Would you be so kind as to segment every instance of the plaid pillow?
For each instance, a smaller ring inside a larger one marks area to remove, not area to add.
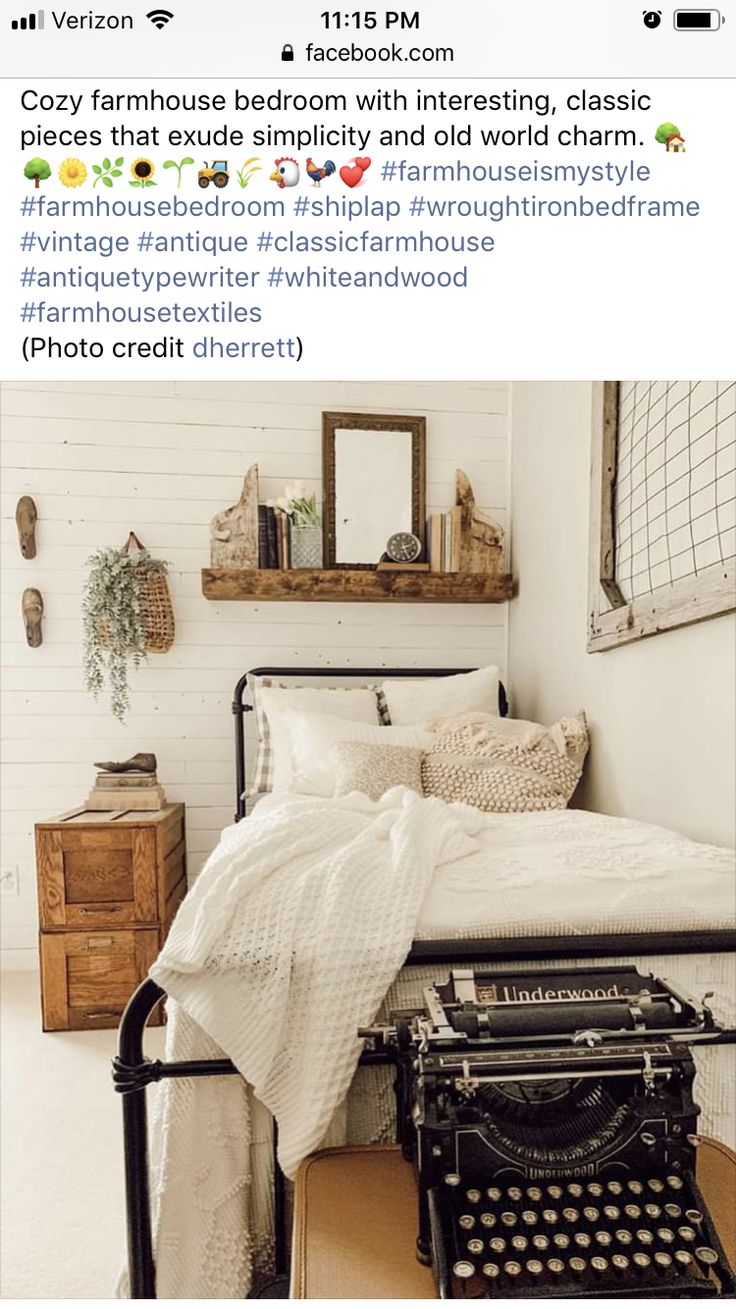
[[[250,781],[245,792],[245,798],[251,798],[273,790],[274,754],[270,727],[262,697],[259,693],[262,688],[271,687],[287,690],[301,689],[298,685],[280,683],[269,678],[249,678],[248,683],[253,707],[257,741],[256,756]],[[359,689],[375,691],[377,698],[378,719],[382,725],[390,725],[387,703],[382,691],[376,686],[367,686]],[[346,691],[358,689],[354,687],[330,687],[325,690]]]

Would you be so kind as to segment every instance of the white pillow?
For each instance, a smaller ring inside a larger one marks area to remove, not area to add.
[[[334,796],[337,779],[337,761],[331,747],[340,742],[356,742],[367,744],[406,746],[425,751],[431,747],[434,739],[433,734],[419,727],[376,726],[323,714],[309,714],[294,710],[284,710],[282,717],[282,726],[290,741],[288,768],[282,768],[274,782],[274,789],[327,797]]]
[[[313,713],[379,726],[378,702],[375,690],[366,688],[317,688],[307,687],[291,688],[263,686],[259,692],[262,709],[268,724],[269,778],[271,790],[289,790],[289,758],[291,746],[291,729],[284,716],[293,711]]]
[[[384,682],[381,688],[385,696],[392,724],[401,725],[426,723],[441,716],[446,717],[477,711],[498,715],[500,671],[495,665],[470,672],[427,680],[404,679]]]

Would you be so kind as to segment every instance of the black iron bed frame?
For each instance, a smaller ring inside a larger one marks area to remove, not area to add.
[[[239,1075],[230,1059],[175,1061],[149,1060],[142,1049],[146,1023],[157,1005],[167,993],[148,977],[135,990],[122,1016],[118,1037],[118,1052],[113,1061],[113,1087],[122,1095],[128,1268],[131,1299],[156,1299],[156,1282],[150,1202],[146,1089],[149,1084],[163,1079]],[[440,966],[476,960],[521,962],[542,959],[607,957],[625,954],[671,954],[733,951],[736,947],[736,930],[653,932],[534,938],[423,941],[413,943],[404,965],[436,963]],[[475,671],[467,668],[417,669],[263,667],[250,670],[237,681],[231,708],[235,719],[236,822],[246,817],[246,715],[254,708],[248,698],[250,678],[263,677],[356,680],[373,683],[386,679],[440,677]],[[277,1125],[273,1125],[275,1273],[283,1277],[288,1271],[285,1181],[277,1160]],[[362,1065],[391,1063],[390,1054],[365,1052],[360,1059]],[[499,712],[503,717],[509,712],[505,688],[499,684]]]

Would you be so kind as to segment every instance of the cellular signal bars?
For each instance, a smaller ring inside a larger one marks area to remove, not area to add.
[[[11,20],[11,30],[31,31],[44,29],[44,11],[40,10],[27,16]]]

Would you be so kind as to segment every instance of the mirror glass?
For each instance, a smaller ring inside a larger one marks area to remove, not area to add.
[[[403,431],[372,431],[335,429],[335,557],[338,564],[376,564],[380,559],[390,535],[398,530],[411,531],[413,526],[412,503],[412,433]]]

